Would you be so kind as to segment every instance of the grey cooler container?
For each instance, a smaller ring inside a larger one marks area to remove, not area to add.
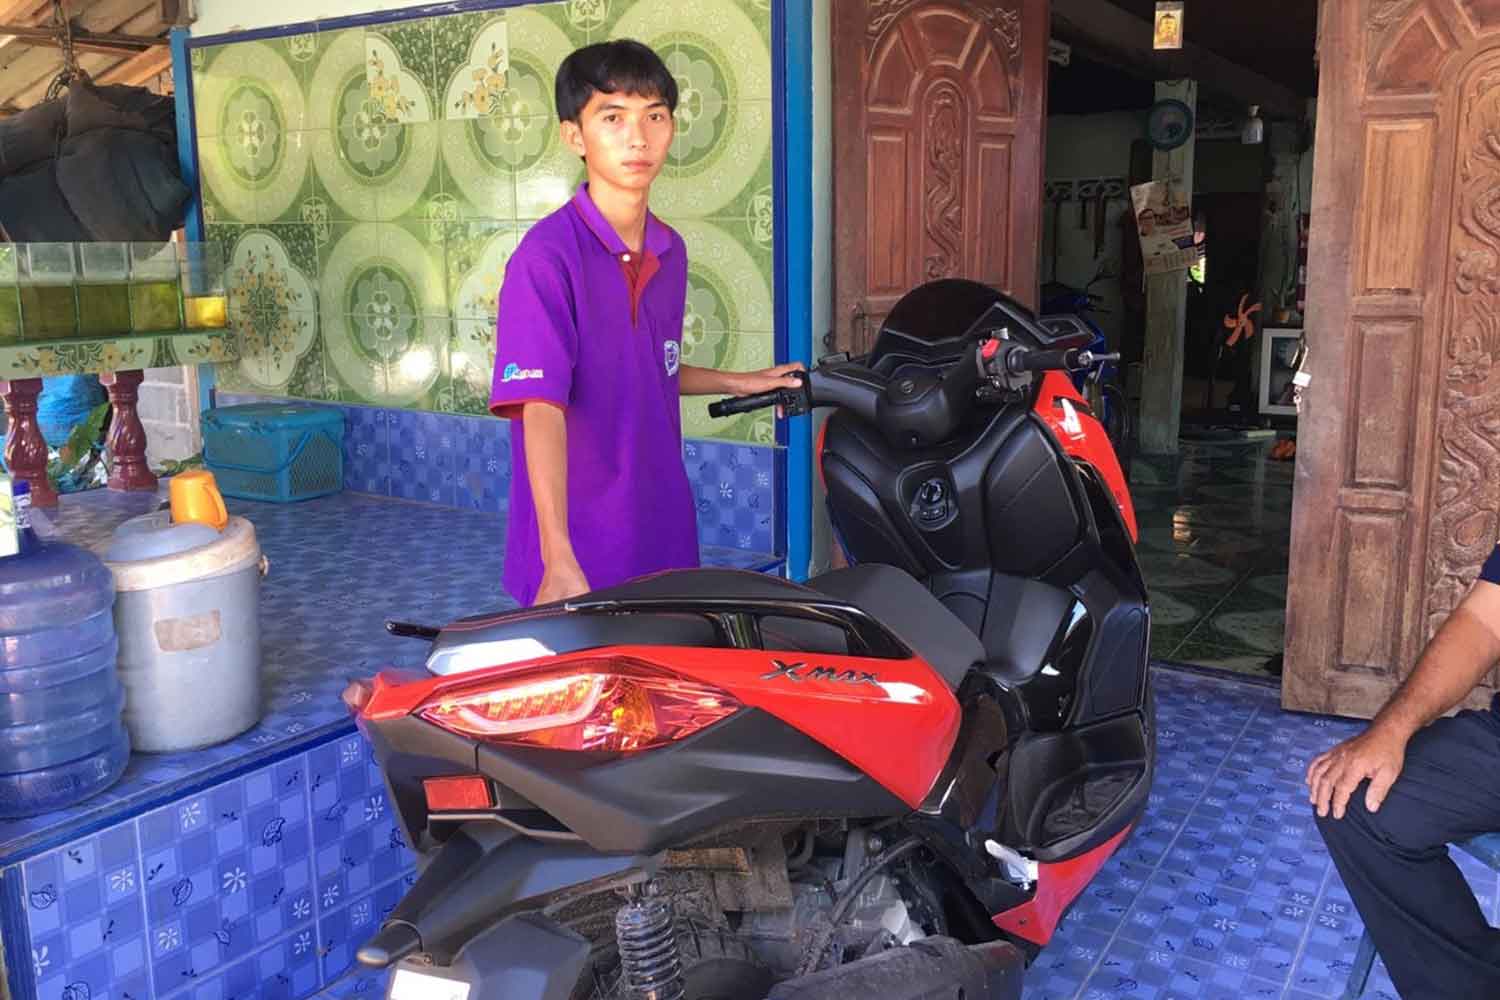
[[[261,716],[261,650],[259,620],[259,588],[266,566],[251,522],[232,516],[222,531],[197,523],[173,524],[167,510],[131,519],[117,530],[105,560],[116,579],[115,625],[119,640],[118,672],[126,694],[124,717],[135,751],[166,752],[200,748],[227,741],[256,725]]]

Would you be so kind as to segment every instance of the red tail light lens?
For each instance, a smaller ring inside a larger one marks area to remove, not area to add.
[[[720,689],[678,677],[646,663],[615,658],[571,664],[564,670],[496,680],[482,688],[453,690],[433,697],[417,713],[424,719],[449,731],[491,742],[516,743],[572,750],[639,751],[683,739],[742,708],[741,703]]]
[[[429,812],[474,811],[491,809],[494,804],[489,781],[481,775],[428,778],[423,782],[425,798]]]

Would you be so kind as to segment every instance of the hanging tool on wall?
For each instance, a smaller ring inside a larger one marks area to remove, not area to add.
[[[1094,228],[1094,259],[1098,260],[1103,254],[1108,197],[1107,186],[1101,182],[1096,197]]]
[[[1073,191],[1073,182],[1069,181],[1047,182],[1045,189],[1046,200],[1052,205],[1051,231],[1052,241],[1051,268],[1050,275],[1052,281],[1057,281],[1061,239],[1061,219],[1065,202],[1069,200]]]

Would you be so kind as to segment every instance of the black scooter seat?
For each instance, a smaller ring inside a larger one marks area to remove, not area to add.
[[[809,581],[810,586],[823,593],[863,609],[893,631],[944,678],[955,692],[971,668],[986,659],[980,639],[946,606],[911,575],[892,566],[877,564],[863,564],[821,575]]]
[[[955,691],[970,667],[984,659],[983,647],[970,630],[915,579],[894,567],[870,564],[837,571],[810,580],[807,586],[758,573],[716,569],[685,570],[658,574],[587,594],[577,602],[691,601],[709,598],[783,600],[792,603],[812,597],[832,598],[859,607],[886,626],[935,669]],[[608,646],[640,645],[712,647],[719,642],[713,623],[702,615],[659,611],[621,614],[571,614],[564,601],[513,612],[465,619],[445,627],[435,641],[426,665],[431,673],[446,675],[568,652]],[[767,649],[834,654],[847,653],[843,632],[833,626],[792,618],[771,617],[762,620],[762,633]]]

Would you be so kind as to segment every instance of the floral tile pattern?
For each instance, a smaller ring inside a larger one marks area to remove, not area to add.
[[[1288,554],[1293,496],[1291,464],[1268,459],[1268,442],[1244,446],[1188,444],[1176,459],[1136,458],[1131,471],[1131,492],[1136,501],[1140,535],[1139,555],[1152,600],[1152,651],[1153,657],[1270,679],[1265,667],[1283,648]]]
[[[683,344],[696,363],[759,369],[774,361],[770,0],[566,0],[497,10],[382,21],[376,25],[196,48],[192,58],[205,213],[214,236],[230,248],[234,328],[249,347],[220,383],[247,392],[462,414],[484,413],[494,349],[495,297],[509,255],[529,225],[567,202],[583,175],[581,162],[561,145],[553,98],[553,74],[565,55],[582,44],[617,37],[636,37],[659,50],[678,83],[677,137],[652,207],[685,236],[691,263]],[[768,413],[709,422],[704,401],[685,400],[684,417],[693,435],[767,444],[775,438]]]
[[[191,333],[158,337],[134,337],[108,341],[93,341],[70,344],[62,342],[49,346],[22,346],[0,347],[0,378],[13,379],[71,373],[101,373],[133,368],[149,368],[206,363],[219,365],[233,361],[240,355],[237,338],[225,330],[199,334]]]

